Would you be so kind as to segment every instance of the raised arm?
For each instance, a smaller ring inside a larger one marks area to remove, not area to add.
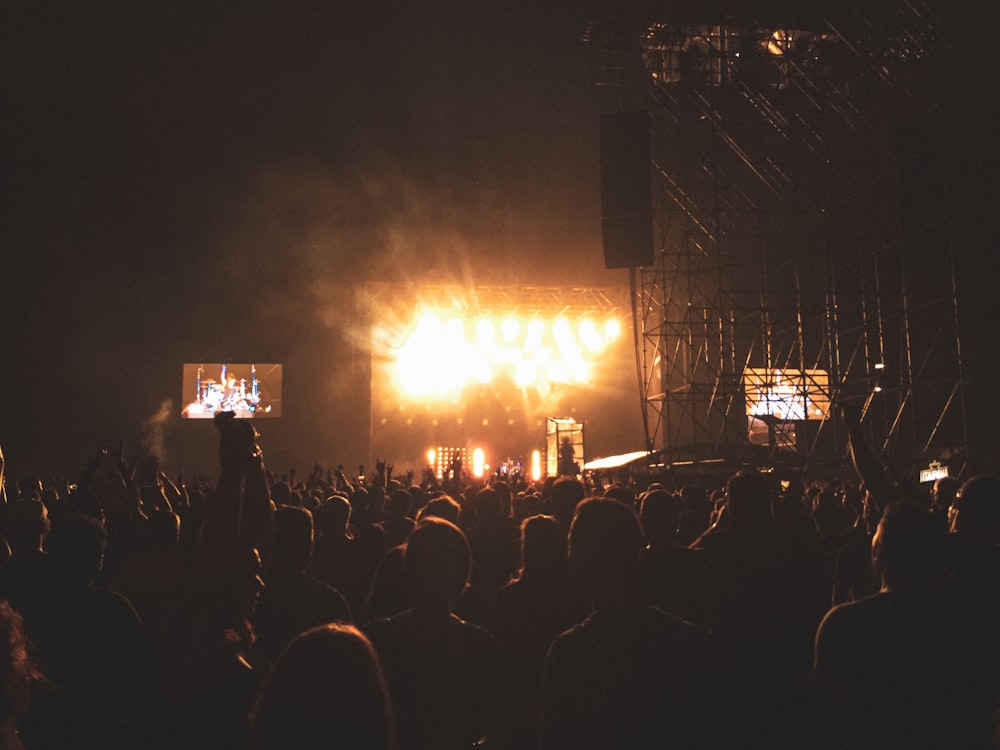
[[[877,456],[864,434],[861,424],[861,414],[854,404],[841,404],[841,414],[850,438],[850,452],[853,465],[866,490],[883,506],[894,494],[893,484],[887,468]]]
[[[236,420],[230,411],[216,414],[215,423],[220,432],[219,458],[222,469],[217,483],[215,496],[207,507],[201,531],[202,544],[224,547],[252,547],[257,550],[264,565],[269,562],[274,536],[273,512],[261,450],[256,443],[257,432],[247,420]]]

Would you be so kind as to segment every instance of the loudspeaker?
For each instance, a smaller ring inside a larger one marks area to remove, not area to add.
[[[602,115],[600,131],[601,159],[601,191],[602,233],[605,267],[609,269],[652,265],[654,257],[652,214],[651,146],[649,113],[643,110]]]

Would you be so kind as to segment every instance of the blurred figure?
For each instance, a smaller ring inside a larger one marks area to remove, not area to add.
[[[551,513],[562,525],[567,535],[577,506],[584,498],[587,492],[582,482],[577,479],[566,477],[560,477],[552,484],[551,489],[550,505]]]
[[[990,475],[978,475],[967,480],[958,490],[951,506],[951,533],[948,537],[947,557],[944,564],[946,568],[975,586],[987,603],[996,628],[1000,631],[1000,478]]]
[[[384,518],[379,524],[386,533],[388,547],[394,547],[404,543],[412,530],[415,522],[409,515],[413,499],[412,495],[405,489],[397,489],[390,493],[386,500],[384,508]]]
[[[313,555],[308,572],[341,592],[351,605],[346,589],[349,588],[351,551],[354,539],[349,529],[351,518],[351,506],[346,497],[334,493],[313,511],[315,527],[315,538]],[[352,612],[358,611],[352,606]]]
[[[735,724],[739,726],[746,746],[787,746],[797,741],[799,700],[811,672],[813,636],[830,603],[830,582],[823,580],[817,535],[776,521],[773,510],[774,488],[770,476],[747,468],[731,476],[726,483],[725,501],[719,521],[692,545],[703,553],[706,567],[699,608],[707,614],[706,622],[718,649],[733,668],[728,684],[735,695],[731,702]]]
[[[502,748],[537,747],[541,710],[540,687],[545,658],[549,647],[555,637],[585,617],[590,610],[585,596],[569,576],[566,535],[563,528],[553,516],[535,515],[522,521],[521,567],[517,578],[500,589],[486,623],[497,639],[501,654],[499,707],[502,713],[498,726],[497,744]]]
[[[40,500],[17,500],[0,507],[0,518],[3,524],[3,535],[10,547],[10,557],[0,573],[0,596],[18,610],[44,598],[51,575],[51,559],[44,549],[44,541],[50,530],[51,524],[46,507]]]
[[[307,629],[331,622],[351,622],[351,612],[345,599],[337,590],[306,572],[311,561],[314,547],[314,527],[311,513],[303,507],[282,506],[274,512],[274,543],[271,564],[264,572],[264,587],[253,615],[253,623],[256,636],[254,655],[261,666],[268,666],[294,637]]]
[[[451,610],[455,601],[467,586],[470,564],[470,551],[465,536],[455,525],[443,519],[427,517],[416,524],[405,549],[404,571],[409,591],[410,608],[387,619],[376,619],[369,627],[369,633],[382,662],[396,717],[399,743],[403,750],[433,748],[468,748],[488,734],[494,709],[496,643],[488,632],[457,617]]]
[[[391,750],[395,747],[394,730],[389,699],[379,660],[368,639],[352,625],[329,624],[306,631],[291,642],[278,658],[264,684],[251,714],[252,750],[320,750],[324,748],[341,748],[355,750]]]
[[[877,527],[871,557],[881,580],[881,591],[872,597],[832,608],[821,623],[816,636],[814,674],[824,738],[836,747],[865,748],[995,748],[998,693],[997,634],[975,589],[942,570],[940,565],[943,535],[927,510],[907,501],[889,506]]]
[[[706,555],[703,551],[690,549],[682,543],[678,530],[682,509],[682,500],[660,488],[644,493],[640,509],[640,521],[647,544],[640,554],[640,577],[644,598],[649,603],[686,620],[704,626],[707,618],[703,594]]]
[[[95,586],[106,546],[106,530],[97,520],[69,515],[54,526],[47,539],[52,574],[40,597],[33,597],[22,609],[26,630],[41,668],[55,688],[48,700],[39,703],[25,734],[29,748],[72,748],[145,747],[155,738],[163,699],[162,677],[152,644],[131,602],[118,594]]]
[[[487,614],[499,589],[508,583],[518,569],[520,550],[520,529],[509,520],[508,509],[500,493],[491,486],[478,491],[472,498],[472,506],[476,523],[466,533],[472,557],[472,569],[470,583],[459,604],[459,613],[467,620],[481,624],[485,622]]]
[[[552,644],[545,663],[542,696],[543,708],[541,746],[544,750],[572,750],[661,747],[718,747],[707,711],[715,702],[706,691],[715,679],[707,636],[693,625],[642,602],[638,581],[639,554],[645,545],[638,519],[632,509],[614,500],[591,498],[578,505],[570,533],[570,564],[590,595],[593,611],[586,620],[559,636]]]
[[[29,656],[27,640],[20,615],[6,602],[0,601],[0,750],[25,750],[18,733],[18,718],[24,716],[29,708],[29,698],[32,684],[42,681],[42,675]]]
[[[371,588],[360,614],[360,623],[366,624],[379,617],[389,617],[407,609],[410,603],[404,564],[406,545],[399,545],[388,550],[382,557],[372,583]],[[457,525],[461,509],[458,503],[447,495],[441,495],[429,501],[420,511],[419,518],[436,517],[445,519]]]
[[[962,483],[956,478],[951,476],[943,476],[934,481],[931,496],[932,504],[931,508],[936,518],[941,518],[946,526],[950,525],[951,507]]]

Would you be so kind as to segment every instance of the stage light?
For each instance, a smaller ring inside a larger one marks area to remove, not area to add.
[[[465,323],[461,318],[455,317],[449,320],[445,328],[445,336],[449,344],[461,347],[464,347],[466,343],[465,334]]]
[[[573,338],[569,323],[565,318],[558,318],[553,324],[553,335],[557,345],[561,348],[567,348],[575,344],[575,339]]]
[[[486,351],[490,351],[496,347],[496,339],[493,321],[484,318],[479,320],[476,327],[477,338],[480,349]]]
[[[540,348],[545,328],[544,323],[540,320],[536,318],[528,322],[525,344],[525,348],[530,350]]]
[[[884,370],[885,368],[885,364],[880,362],[875,364],[874,365],[874,369],[879,370]]]
[[[515,384],[521,387],[527,387],[535,384],[538,376],[538,367],[535,361],[526,360],[517,363],[514,372],[514,380]]]
[[[434,467],[436,463],[436,451],[433,447],[427,450],[427,463],[429,467]]]
[[[579,327],[579,338],[588,351],[595,352],[602,350],[605,345],[605,340],[598,332],[597,327],[593,320],[588,318],[581,321]]]
[[[513,314],[500,319],[484,314],[467,320],[451,311],[438,311],[422,308],[408,335],[401,344],[391,349],[394,361],[392,365],[400,393],[417,400],[440,399],[456,401],[468,385],[493,383],[500,377],[510,378],[519,388],[536,388],[545,393],[551,393],[556,385],[588,384],[594,376],[596,360],[621,333],[618,320],[609,319],[599,322],[588,316],[573,319],[564,315],[552,318],[535,317],[520,319]],[[435,356],[442,351],[447,353],[446,364],[435,364]]]
[[[485,471],[485,455],[482,448],[476,448],[473,453],[473,476],[476,478],[482,478]]]
[[[540,481],[542,475],[541,464],[541,454],[539,450],[533,450],[531,456],[531,479],[535,482]]]
[[[515,341],[520,331],[520,326],[517,320],[512,317],[508,317],[501,323],[501,332],[504,343],[511,344]]]

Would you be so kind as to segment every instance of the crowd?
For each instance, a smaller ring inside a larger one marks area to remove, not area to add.
[[[589,486],[574,476],[532,484],[513,476],[473,482],[458,471],[443,483],[432,475],[396,477],[384,461],[363,479],[317,466],[307,477],[269,472],[250,422],[218,416],[220,473],[212,482],[167,478],[153,456],[137,463],[103,449],[70,490],[27,478],[0,482],[0,747],[34,750],[107,748],[284,750],[330,748],[411,750],[645,748],[990,748],[1000,747],[1000,478],[940,479],[929,494],[888,474],[853,435],[858,482],[774,482],[770,474],[742,468],[721,487]]]

